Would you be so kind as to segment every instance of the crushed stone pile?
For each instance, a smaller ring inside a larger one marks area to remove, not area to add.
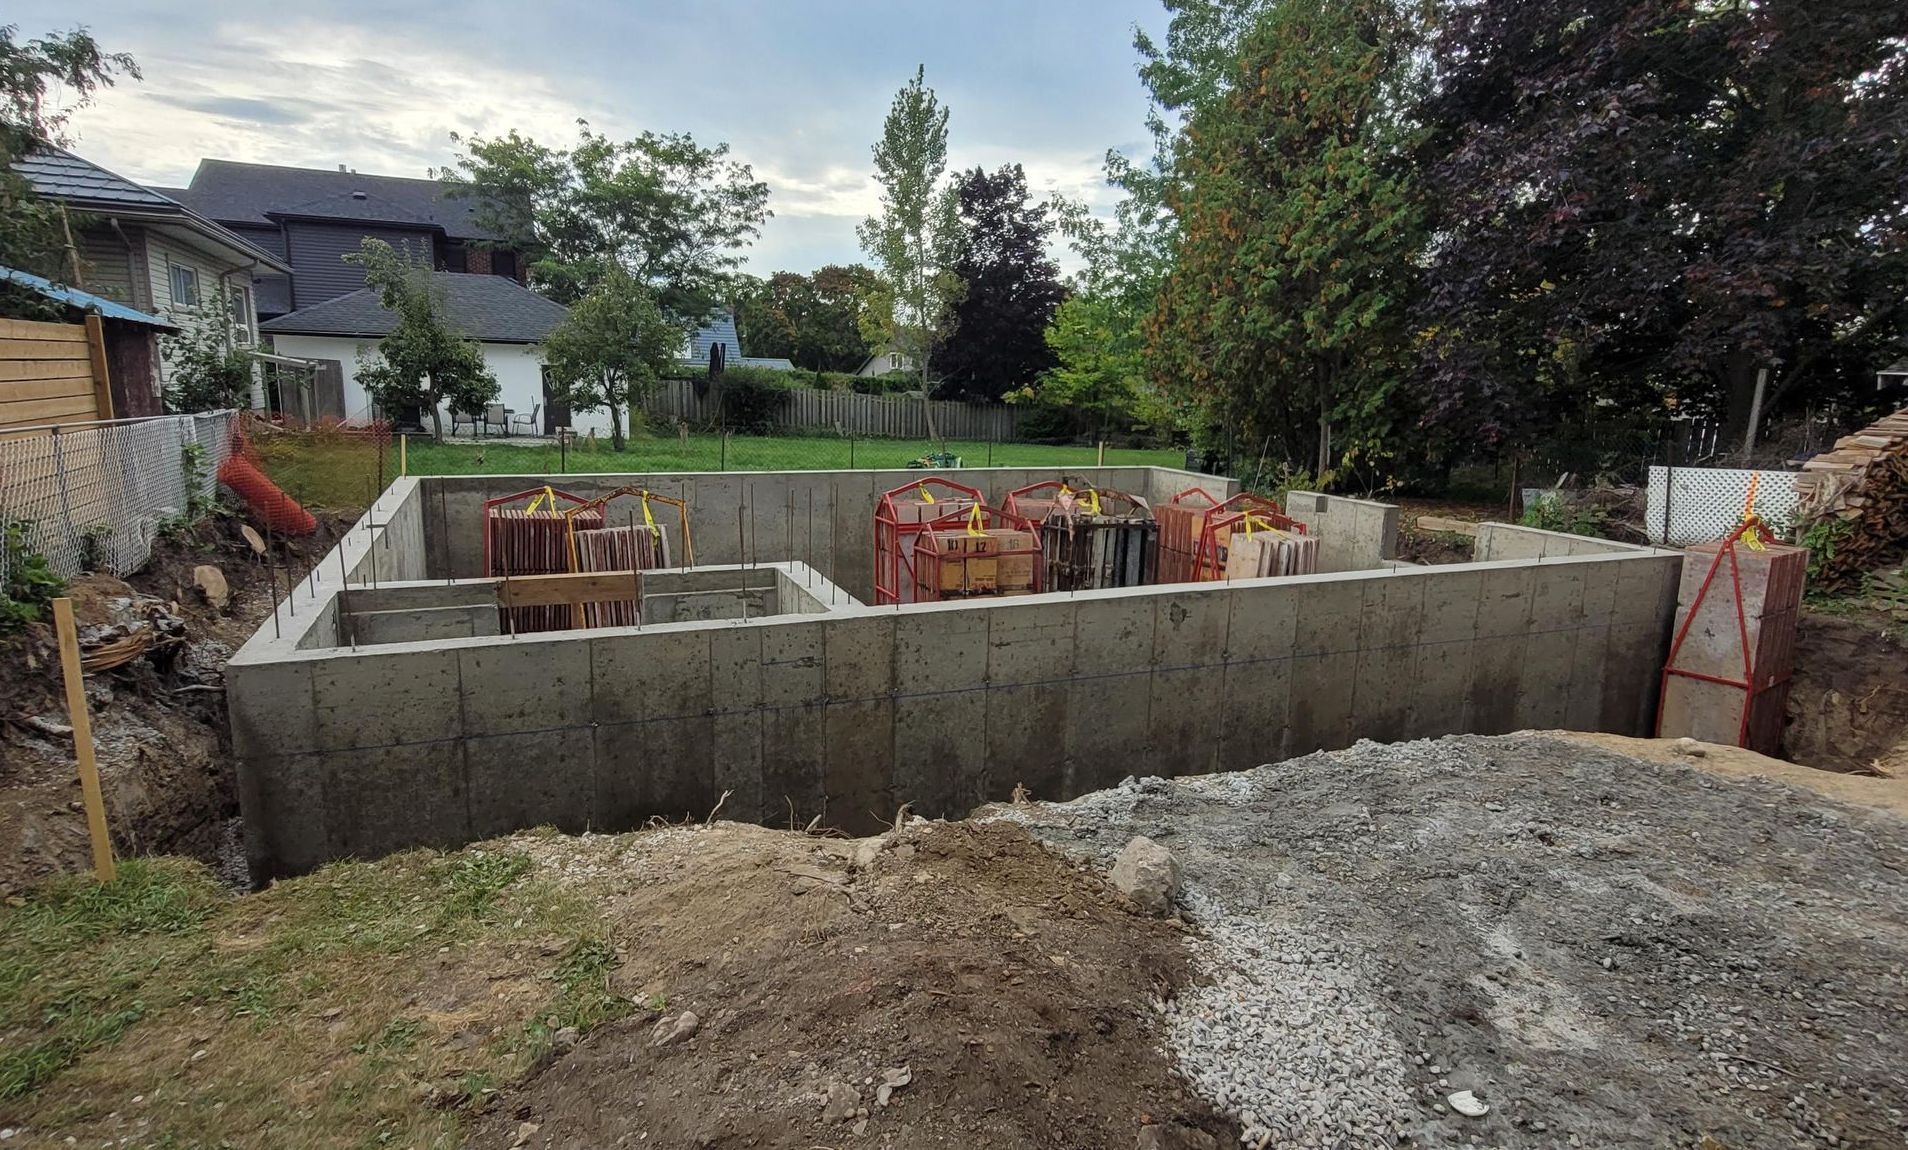
[[[1240,1124],[1244,1146],[1860,1147],[1908,1144],[1908,821],[1763,780],[1726,779],[1539,735],[1370,744],[1229,775],[1137,780],[1066,803],[989,808],[980,818],[1017,822],[1054,847],[1107,867],[1136,835],[1169,849],[1183,872],[1176,905],[1195,928],[1195,984],[1160,1006],[1168,1053],[1199,1093]]]

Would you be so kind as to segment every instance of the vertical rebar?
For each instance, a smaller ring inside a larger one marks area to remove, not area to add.
[[[805,563],[808,568],[807,577],[807,586],[812,589],[815,572],[814,565],[814,492],[811,486],[808,492],[807,523],[807,536],[806,545],[804,549]]]
[[[638,567],[637,537],[634,519],[634,507],[628,511],[629,523],[629,537],[632,584],[632,617],[636,625],[640,627],[641,611],[641,582]]]
[[[747,618],[747,573],[745,561],[746,551],[744,519],[746,513],[744,505],[739,501],[737,509],[738,545],[737,558],[739,589],[743,606],[743,618]]]
[[[272,539],[271,517],[266,516],[266,560],[267,560],[275,638],[282,639],[282,630],[279,618],[278,607],[276,569]]]

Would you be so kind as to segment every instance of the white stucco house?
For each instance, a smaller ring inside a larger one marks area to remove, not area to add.
[[[911,357],[884,344],[877,348],[861,365],[854,374],[866,378],[883,376],[896,371],[912,371],[916,367]]]
[[[609,422],[603,412],[571,414],[563,404],[551,403],[540,343],[567,314],[565,307],[531,292],[507,277],[470,273],[435,272],[450,324],[477,341],[501,389],[498,399],[512,416],[519,433],[549,434],[562,425],[606,434]],[[373,356],[379,339],[394,329],[396,316],[382,307],[375,290],[367,288],[268,320],[258,326],[279,356],[317,362],[321,378],[336,372],[341,388],[321,388],[341,410],[325,412],[351,423],[374,417],[371,398],[357,378],[360,361]],[[442,415],[446,431],[453,425],[447,409]]]

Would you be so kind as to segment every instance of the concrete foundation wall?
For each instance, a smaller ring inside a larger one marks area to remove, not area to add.
[[[1319,537],[1319,571],[1324,572],[1364,571],[1382,567],[1395,556],[1399,522],[1399,509],[1394,505],[1301,491],[1290,491],[1286,501],[1286,513],[1306,526],[1308,532]]]
[[[958,815],[1023,783],[1037,798],[1067,798],[1135,774],[1178,774],[1245,767],[1355,741],[1551,727],[1647,734],[1674,610],[1680,555],[1625,551],[1540,562],[1488,563],[917,606],[901,611],[851,606],[816,615],[325,650],[253,641],[227,668],[228,695],[249,849],[257,874],[297,873],[332,858],[459,843],[545,822],[570,830],[633,828],[651,817],[703,817],[726,790],[725,816],[782,822],[789,814],[864,831],[908,801],[923,815]],[[839,511],[850,504],[842,479],[817,479]],[[855,480],[858,501],[884,479]]]
[[[1150,498],[1162,498],[1193,484],[1203,485],[1223,498],[1238,491],[1236,481],[1173,470],[1142,467],[1100,468],[981,468],[943,472],[912,470],[860,471],[678,473],[654,475],[476,476],[432,477],[419,500],[429,569],[407,577],[468,578],[482,575],[482,504],[486,500],[549,484],[587,499],[622,486],[641,486],[688,503],[697,565],[796,560],[811,565],[858,599],[873,601],[872,517],[881,493],[935,475],[974,487],[999,504],[1011,490],[1067,474]],[[672,510],[657,506],[654,515],[674,539],[676,518]],[[674,561],[689,565],[678,544]]]
[[[1603,554],[1650,553],[1653,548],[1601,539],[1488,521],[1478,526],[1474,558],[1479,561],[1548,559]]]

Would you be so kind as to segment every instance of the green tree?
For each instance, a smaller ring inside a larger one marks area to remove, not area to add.
[[[629,411],[632,430],[642,401],[671,366],[687,332],[681,323],[666,316],[651,290],[619,266],[612,266],[584,297],[571,306],[568,316],[547,335],[542,349],[554,390],[575,411],[607,410],[614,450],[623,451],[626,443],[622,411]]]
[[[1156,383],[1197,401],[1209,426],[1221,428],[1239,444],[1276,444],[1288,459],[1329,473],[1344,453],[1334,449],[1333,420],[1369,412],[1393,379],[1402,351],[1408,272],[1425,241],[1409,175],[1397,160],[1401,145],[1386,90],[1407,44],[1388,0],[1284,0],[1261,17],[1246,38],[1235,79],[1223,98],[1199,108],[1189,126],[1182,185],[1171,197],[1183,225],[1176,266],[1165,282],[1148,342]],[[1317,427],[1313,451],[1303,450],[1307,424]]]
[[[452,136],[464,150],[453,168],[437,172],[453,194],[475,200],[477,222],[502,237],[498,244],[524,254],[533,288],[566,305],[582,298],[616,266],[651,289],[667,312],[693,320],[705,316],[721,302],[743,251],[769,217],[767,184],[755,180],[750,166],[728,159],[728,145],[700,146],[690,134],[645,132],[627,141],[616,141],[579,121],[579,140],[570,150],[552,149],[513,131],[502,137]]]
[[[186,327],[162,340],[162,354],[166,364],[165,407],[172,412],[198,412],[250,408],[254,361],[249,352],[233,345],[228,324],[211,323]],[[207,314],[220,318],[229,314],[229,298],[222,284],[205,310]]]
[[[862,265],[826,265],[809,276],[794,272],[776,272],[766,281],[747,279],[737,294],[736,313],[744,353],[751,356],[785,357],[801,368],[816,371],[852,371],[863,363],[871,351],[861,324],[868,294],[876,285],[874,272]]]
[[[954,179],[963,231],[961,253],[952,270],[961,283],[961,297],[954,306],[953,329],[939,356],[944,378],[936,396],[993,400],[1026,385],[1055,362],[1044,335],[1065,293],[1057,266],[1046,252],[1053,225],[1046,205],[1031,201],[1023,169],[1015,163],[990,174],[978,167]]]
[[[1045,410],[1056,429],[1074,435],[1140,428],[1168,431],[1178,424],[1174,410],[1147,378],[1141,335],[1112,295],[1074,295],[1061,303],[1044,335],[1056,363],[1033,385],[1007,394],[1008,402],[1034,404]]]
[[[84,28],[20,42],[16,25],[0,25],[0,264],[66,281],[78,279],[78,252],[69,244],[70,224],[60,206],[37,198],[27,180],[14,170],[14,163],[40,148],[65,142],[65,126],[73,110],[90,102],[97,89],[111,86],[120,73],[136,79],[141,75],[131,55],[105,52]],[[14,293],[9,292],[0,305],[12,304]]]
[[[380,406],[389,413],[414,404],[428,407],[435,436],[443,438],[440,404],[447,403],[453,411],[476,415],[499,394],[499,385],[484,359],[480,344],[454,329],[445,314],[445,301],[429,267],[402,258],[388,243],[367,236],[358,252],[344,258],[365,269],[367,285],[378,292],[382,306],[398,317],[393,331],[381,339],[372,355],[360,360],[356,376]]]
[[[952,305],[959,299],[960,282],[953,269],[962,248],[957,198],[952,187],[941,183],[946,167],[949,113],[924,81],[924,68],[917,68],[916,76],[897,93],[885,121],[882,138],[873,148],[876,178],[882,188],[880,216],[867,218],[858,228],[860,243],[882,274],[883,287],[867,293],[869,322],[876,343],[884,343],[915,360],[928,387],[932,386],[931,356],[934,345],[949,335]]]

